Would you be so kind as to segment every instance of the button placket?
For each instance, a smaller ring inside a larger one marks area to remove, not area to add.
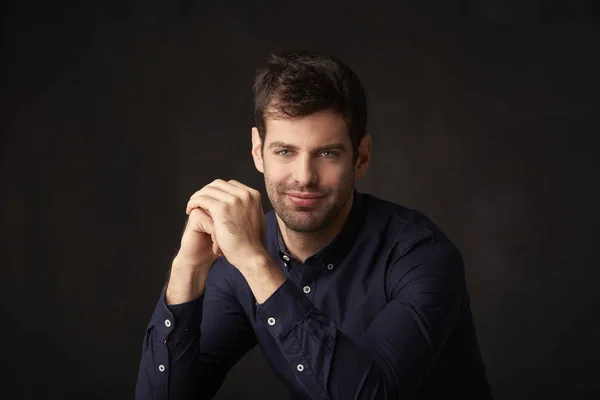
[[[291,259],[290,257],[283,253],[281,253],[280,256],[283,261],[283,264],[284,266],[289,268],[290,267]]]

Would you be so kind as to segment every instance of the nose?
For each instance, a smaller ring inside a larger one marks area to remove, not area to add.
[[[315,164],[312,159],[310,155],[306,154],[296,159],[297,163],[294,169],[294,179],[298,185],[303,188],[316,186],[318,180],[318,176]]]

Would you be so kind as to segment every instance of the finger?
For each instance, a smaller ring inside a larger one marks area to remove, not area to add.
[[[213,182],[207,186],[217,188],[238,198],[245,201],[251,200],[255,195],[249,187],[238,182],[233,180],[226,182],[222,180],[218,179]]]
[[[224,201],[214,197],[205,195],[201,195],[188,202],[187,208],[186,212],[190,212],[196,208],[200,208],[208,214],[214,221],[219,215],[223,214],[224,205],[225,207],[230,201]]]
[[[212,219],[203,209],[199,208],[195,208],[191,211],[186,224],[186,229],[190,222],[194,225],[189,227],[198,232],[202,232],[213,235],[214,233],[214,223]]]
[[[228,183],[234,186],[244,190],[248,192],[258,203],[262,210],[262,200],[261,193],[257,190],[246,185],[238,181],[234,180],[229,180]],[[266,223],[264,218],[261,218],[260,228],[261,238],[265,239],[266,235]]]
[[[259,191],[240,182],[235,180],[229,180],[228,183],[234,186],[247,191],[251,194],[254,198],[261,199],[261,195]]]
[[[195,197],[200,194],[201,194],[202,189],[201,189],[199,190],[198,190],[191,195],[189,199],[191,199]]]
[[[222,191],[223,189],[223,184],[224,184],[228,183],[221,179],[215,179],[214,181],[206,185],[201,189],[197,191],[191,196],[190,195],[190,200],[194,198],[203,193],[205,188],[210,187],[220,187]],[[227,192],[227,190],[224,190],[225,191]]]
[[[217,256],[222,256],[223,254],[217,242],[213,240],[212,249],[213,254]]]
[[[211,234],[212,244],[212,251],[215,255],[217,254],[219,250],[219,246],[215,236],[214,233],[212,236]]]
[[[236,201],[235,196],[242,200],[248,200],[252,198],[260,200],[261,197],[260,192],[235,180],[231,180],[227,182],[221,179],[217,179],[212,182],[193,194],[190,198],[188,204],[198,197],[204,195],[209,195],[224,202],[230,203]],[[222,193],[214,191],[210,189],[219,189]],[[189,215],[190,207],[187,207],[186,211]],[[228,194],[235,197],[226,196],[226,194]]]
[[[215,255],[219,256],[222,252],[218,244],[215,233],[214,227],[214,223],[212,219],[205,211],[200,208],[194,208],[188,220],[192,219],[194,226],[190,228],[198,232],[203,232],[211,235],[212,245],[212,250]]]
[[[201,203],[206,205],[212,207],[218,203],[229,203],[235,200],[234,196],[217,188],[209,186],[205,186],[201,191],[201,192],[191,199],[188,202],[186,206],[186,215],[194,208],[199,206],[203,208],[211,215],[211,209],[200,205]]]

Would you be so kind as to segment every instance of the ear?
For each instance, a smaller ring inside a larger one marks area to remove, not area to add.
[[[262,142],[257,128],[253,126],[252,131],[252,155],[254,162],[256,168],[259,172],[264,173],[264,164],[262,154]]]
[[[370,162],[371,156],[371,150],[372,140],[371,136],[367,134],[362,138],[359,146],[358,155],[356,162],[355,169],[355,180],[360,179],[365,176]]]

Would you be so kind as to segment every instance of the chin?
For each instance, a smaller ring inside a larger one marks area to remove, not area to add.
[[[337,213],[332,210],[324,215],[322,210],[318,209],[308,210],[297,210],[296,207],[286,207],[277,214],[288,228],[296,232],[303,233],[309,233],[321,231],[332,223]]]
[[[323,229],[322,223],[321,221],[306,223],[293,223],[296,221],[290,221],[286,222],[286,221],[282,219],[287,228],[295,232],[302,233],[311,233],[319,231]]]

